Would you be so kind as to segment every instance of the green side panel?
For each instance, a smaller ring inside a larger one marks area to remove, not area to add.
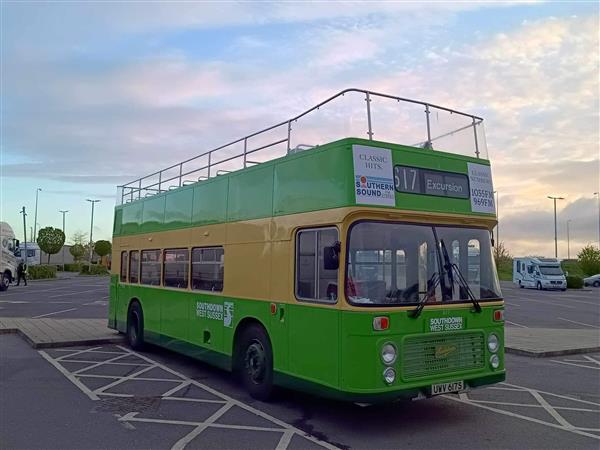
[[[165,205],[166,197],[163,195],[152,198],[146,199],[143,201],[142,216],[142,221],[140,229],[140,232],[145,233],[155,231],[160,231],[163,227],[165,211]]]
[[[273,174],[274,168],[272,164],[264,166],[258,166],[230,175],[227,215],[227,220],[232,221],[245,220],[268,217],[272,216],[273,204]]]
[[[336,308],[316,308],[309,304],[299,304],[288,304],[289,350],[289,373],[309,381],[315,381],[321,384],[337,388],[339,384],[340,356],[339,352],[340,324],[340,310]]]
[[[119,207],[115,209],[114,221],[113,226],[113,235],[117,236],[122,234],[121,226],[122,228],[123,208]]]
[[[134,202],[124,206],[123,211],[121,231],[123,235],[141,233],[142,212],[143,202]]]
[[[229,179],[226,175],[206,181],[201,182],[193,188],[192,219],[192,225],[197,226],[218,223],[222,223],[226,221],[227,202],[227,198]]]
[[[187,291],[178,291],[173,289],[165,290],[157,288],[148,288],[147,296],[152,297],[156,304],[160,305],[160,313],[161,321],[160,332],[163,336],[188,341],[190,321],[189,320],[189,303],[193,300]]]
[[[194,195],[194,191],[192,187],[178,190],[166,196],[166,203],[164,217],[164,223],[167,228],[173,228],[190,227],[192,220],[192,208]]]
[[[347,144],[339,143],[337,145],[325,146],[321,149],[305,151],[295,156],[281,159],[275,167],[274,215],[282,215],[347,206],[354,203],[352,153]]]

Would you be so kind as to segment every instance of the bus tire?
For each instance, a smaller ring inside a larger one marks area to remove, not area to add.
[[[273,359],[271,343],[265,330],[260,324],[254,323],[246,327],[241,334],[236,357],[237,361],[238,374],[244,387],[249,394],[254,398],[261,401],[265,401],[269,399],[273,390]]]
[[[3,273],[2,272],[0,279],[0,291],[6,291],[8,288],[11,281],[11,277],[10,273],[7,271]]]
[[[129,345],[132,349],[137,351],[143,349],[144,345],[143,313],[140,303],[134,300],[130,306],[128,314],[126,339]]]

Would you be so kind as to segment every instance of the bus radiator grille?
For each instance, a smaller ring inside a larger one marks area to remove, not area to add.
[[[483,368],[485,363],[485,353],[484,334],[480,332],[472,332],[470,333],[426,335],[409,336],[405,339],[402,353],[402,376],[404,380],[408,380],[467,370],[471,370]]]

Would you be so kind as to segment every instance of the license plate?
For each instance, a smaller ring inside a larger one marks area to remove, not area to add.
[[[431,385],[431,395],[438,395],[448,393],[458,392],[464,390],[464,381],[457,381],[455,382],[436,384]]]

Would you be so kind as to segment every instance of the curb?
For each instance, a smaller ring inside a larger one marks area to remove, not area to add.
[[[124,336],[118,334],[113,337],[84,339],[63,341],[41,342],[37,342],[31,339],[27,334],[16,328],[9,329],[0,329],[0,335],[9,334],[15,334],[19,336],[23,339],[35,349],[54,348],[65,347],[80,346],[104,344],[123,343],[125,342]]]
[[[520,348],[509,347],[505,347],[505,353],[515,354],[517,355],[537,358],[550,357],[569,355],[577,354],[588,353],[600,352],[600,346],[596,346],[597,347],[577,348],[567,349],[561,350],[539,351],[527,350]]]

